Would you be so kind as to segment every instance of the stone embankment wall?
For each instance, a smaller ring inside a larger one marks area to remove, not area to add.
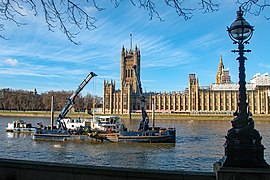
[[[80,165],[70,165],[55,163],[40,162],[19,160],[4,159],[0,159],[0,180],[61,180],[63,179],[68,180],[126,180],[162,180],[166,179],[173,180],[215,180],[215,174],[210,172],[209,173],[203,172],[197,172],[175,171],[157,170],[137,169],[123,168],[103,167]]]

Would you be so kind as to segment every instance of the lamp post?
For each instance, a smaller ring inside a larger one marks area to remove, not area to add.
[[[251,50],[244,50],[244,44],[248,44],[253,34],[254,29],[243,17],[243,12],[240,7],[237,13],[237,19],[227,29],[229,36],[233,41],[233,43],[238,45],[238,50],[231,50],[239,55],[237,59],[239,63],[239,96],[238,109],[236,113],[236,117],[231,121],[232,127],[228,132],[226,137],[226,141],[224,145],[225,149],[225,155],[223,158],[222,166],[225,167],[269,167],[269,166],[264,159],[264,147],[261,143],[262,138],[259,133],[254,127],[254,122],[248,109],[247,97],[246,92],[245,69],[245,60],[247,59],[243,54],[247,52],[251,52]]]

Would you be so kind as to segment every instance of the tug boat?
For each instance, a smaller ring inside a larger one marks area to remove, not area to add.
[[[6,132],[16,132],[27,133],[31,133],[35,131],[36,129],[36,127],[31,127],[33,126],[29,123],[26,123],[24,120],[20,119],[15,121],[14,121],[10,123],[9,122],[6,128]]]

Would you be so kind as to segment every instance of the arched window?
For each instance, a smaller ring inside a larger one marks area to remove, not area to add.
[[[128,77],[130,77],[130,69],[128,69]]]
[[[131,68],[131,77],[133,77],[133,70]]]

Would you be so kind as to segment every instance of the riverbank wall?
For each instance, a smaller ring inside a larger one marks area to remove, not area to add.
[[[112,167],[103,167],[84,165],[65,164],[55,163],[41,162],[20,160],[4,159],[0,159],[0,180],[29,180],[33,179],[44,180],[78,180],[76,179],[85,180],[149,180],[163,180],[167,179],[172,180],[216,180],[215,173],[209,172],[198,172],[176,171],[163,170],[143,169],[120,168]]]
[[[229,121],[233,120],[234,116],[230,115],[222,114],[168,114],[156,113],[155,115],[155,119],[162,120],[170,119],[177,120],[189,121],[192,120],[204,120],[208,121],[215,120],[220,120],[220,121],[224,120]],[[21,118],[22,117],[48,117],[48,119],[51,115],[51,111],[15,111],[1,110],[0,112],[0,116],[15,117]],[[79,118],[77,117],[84,118],[92,118],[92,116],[83,112],[75,112],[67,114],[68,117]],[[140,119],[142,114],[138,113],[132,113],[131,116],[128,114],[113,114],[122,117],[120,118],[129,119]],[[254,115],[252,119],[257,120],[270,121],[270,115],[262,114],[264,115]],[[55,115],[59,114],[61,112],[55,112]],[[95,114],[98,115],[107,115],[105,114]],[[151,112],[149,115],[150,119],[151,117]]]

